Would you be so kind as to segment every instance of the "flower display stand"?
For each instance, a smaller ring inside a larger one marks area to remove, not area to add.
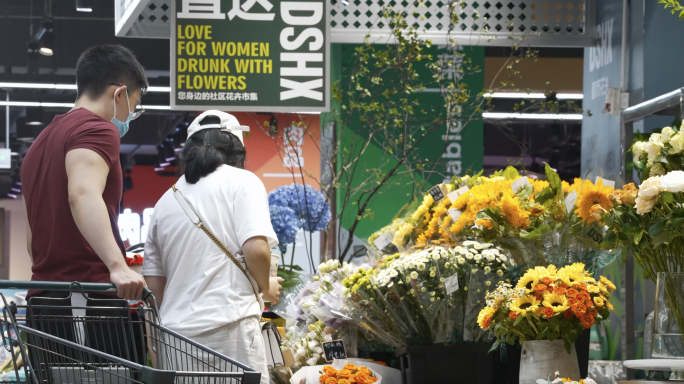
[[[458,346],[428,346],[406,347],[397,348],[395,352],[400,360],[403,384],[440,383],[450,383],[493,384],[506,382],[505,375],[505,370],[501,369],[498,350],[488,353],[491,345],[460,345]]]

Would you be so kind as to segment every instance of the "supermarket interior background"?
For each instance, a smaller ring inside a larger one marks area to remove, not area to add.
[[[383,186],[367,214],[349,210],[337,215],[345,202],[341,192],[331,198],[332,232],[342,234],[327,248],[324,233],[298,231],[296,240],[283,252],[307,273],[315,273],[317,264],[344,251],[345,261],[365,258],[369,236],[387,225],[416,195],[416,185],[428,188],[454,177],[483,170],[484,176],[512,165],[533,175],[544,175],[546,163],[566,182],[599,170],[602,178],[629,182],[637,176],[623,171],[632,158],[624,153],[635,133],[646,133],[672,123],[674,116],[647,116],[631,123],[634,130],[624,134],[624,112],[642,103],[680,89],[684,81],[684,52],[677,41],[684,31],[684,22],[656,1],[648,0],[493,0],[467,3],[460,20],[463,24],[452,26],[457,35],[459,57],[447,50],[443,13],[450,2],[429,0],[422,7],[393,1],[389,5],[408,10],[407,17],[425,36],[434,40],[427,53],[451,62],[440,74],[449,79],[457,78],[473,92],[494,90],[482,113],[453,135],[435,131],[420,144],[420,155],[435,166],[431,173],[414,174],[410,182]],[[4,151],[0,156],[0,279],[31,280],[31,262],[26,249],[26,227],[19,170],[30,145],[55,116],[68,112],[76,99],[75,64],[82,51],[97,44],[121,44],[133,51],[144,68],[151,88],[141,101],[146,113],[131,123],[130,132],[122,139],[120,156],[125,185],[118,224],[123,239],[130,244],[144,242],[154,204],[177,180],[178,157],[186,139],[188,126],[199,113],[174,95],[176,66],[171,42],[172,0],[117,0],[113,1],[45,0],[0,0],[0,148],[10,148],[11,161],[4,167]],[[331,136],[330,111],[298,110],[285,103],[269,110],[227,108],[241,123],[251,127],[244,141],[247,152],[246,169],[257,175],[269,192],[293,183],[306,183],[320,190],[331,167],[330,154],[343,148],[326,148],[325,143]],[[383,44],[374,33],[380,1],[329,1],[325,7],[331,19],[326,90],[346,75],[367,32]],[[636,332],[643,331],[645,315],[654,307],[655,283],[643,279],[638,264],[630,274],[633,278],[632,326]],[[380,171],[374,165],[384,161],[385,148],[374,141],[357,161],[361,179]],[[612,316],[610,326],[613,336],[604,360],[624,359],[620,317]],[[426,88],[416,97],[427,105],[441,103],[439,88]],[[275,80],[260,85],[262,99],[281,92]],[[625,277],[618,262],[602,270],[614,282]],[[537,107],[539,103],[559,102],[565,107],[555,111]],[[634,357],[643,354],[643,340],[636,334]],[[198,105],[230,105],[233,96],[225,93],[226,100]],[[472,29],[476,24],[487,23],[486,35]],[[353,122],[349,132],[361,132],[365,125]],[[350,227],[354,227],[349,249],[338,245],[346,243]],[[341,178],[338,183],[360,183]]]

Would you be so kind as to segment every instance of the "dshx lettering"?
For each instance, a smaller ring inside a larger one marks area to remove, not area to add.
[[[324,43],[323,31],[315,26],[323,20],[325,6],[322,1],[300,1],[296,2],[281,2],[281,16],[283,20],[289,27],[284,28],[280,35],[280,46],[287,51],[293,51],[305,46],[309,52],[284,52],[280,54],[281,67],[280,72],[280,100],[288,100],[302,97],[317,100],[323,100],[324,70]]]

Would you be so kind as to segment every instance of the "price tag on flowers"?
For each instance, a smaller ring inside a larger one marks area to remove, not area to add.
[[[331,362],[336,359],[347,359],[346,351],[343,340],[332,340],[334,341],[326,342],[322,343],[324,351],[325,358],[327,362]]]
[[[573,210],[575,203],[577,199],[577,192],[575,191],[571,191],[565,199],[565,203],[567,212],[569,213]]]
[[[469,190],[468,186],[466,186],[449,193],[447,196],[452,203],[454,203],[460,196],[469,191]]]
[[[435,202],[438,202],[445,198],[445,194],[443,190],[442,191],[442,186],[441,184],[435,186],[428,191],[433,198]]]
[[[392,240],[393,240],[393,236],[388,233],[384,233],[376,239],[375,239],[373,243],[377,248],[378,250],[382,250],[390,244],[391,244]]]
[[[446,291],[447,295],[449,295],[454,292],[458,291],[459,287],[458,276],[458,274],[454,274],[444,280],[444,284]]]
[[[462,213],[462,212],[454,208],[452,208],[448,210],[448,213],[451,217],[454,222],[458,221]]]
[[[604,187],[609,187],[614,188],[615,184],[615,181],[604,179],[598,176],[597,176],[594,184],[598,184],[599,180],[602,180],[602,183]]]
[[[519,192],[520,189],[525,187],[525,186],[529,185],[529,181],[527,177],[523,176],[515,180],[511,185],[511,187],[514,192],[515,193]]]

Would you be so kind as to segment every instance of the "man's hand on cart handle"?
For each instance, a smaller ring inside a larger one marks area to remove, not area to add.
[[[268,291],[263,294],[263,300],[271,303],[271,305],[275,305],[279,302],[280,296],[282,290],[282,286],[283,278],[279,277],[270,277],[269,283],[269,287]]]
[[[118,266],[111,270],[110,271],[110,278],[112,282],[117,288],[117,293],[118,297],[128,300],[142,300],[143,288],[146,286],[144,277],[130,269],[124,262],[122,266]]]

